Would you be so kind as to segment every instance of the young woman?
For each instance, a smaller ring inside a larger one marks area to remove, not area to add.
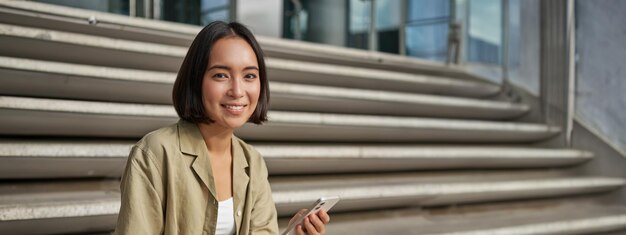
[[[194,40],[179,71],[173,90],[173,104],[180,118],[178,123],[161,128],[146,135],[132,148],[121,183],[121,205],[116,230],[117,234],[274,234],[278,234],[277,214],[267,178],[268,174],[264,161],[259,153],[252,147],[233,135],[233,131],[248,122],[259,124],[267,120],[269,96],[269,87],[262,50],[254,37],[247,28],[238,23],[213,22],[200,31]],[[325,226],[330,219],[326,212],[322,211],[307,218],[304,223],[296,228],[296,234],[324,234]]]

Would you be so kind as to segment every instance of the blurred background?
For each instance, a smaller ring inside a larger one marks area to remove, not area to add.
[[[245,127],[236,134],[253,145],[265,156],[282,229],[290,215],[325,195],[340,195],[342,199],[333,211],[327,234],[626,234],[626,95],[625,47],[626,35],[626,0],[153,0],[52,0],[20,1],[0,0],[0,234],[61,234],[110,233],[114,229],[119,207],[119,180],[131,145],[150,131],[178,121],[171,104],[171,88],[178,69],[195,34],[210,21],[239,21],[252,29],[266,54],[272,97],[269,124]]]

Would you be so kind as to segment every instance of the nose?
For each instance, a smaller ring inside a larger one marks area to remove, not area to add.
[[[242,82],[244,81],[238,77],[234,78],[236,79],[231,79],[231,84],[230,88],[227,93],[228,96],[235,98],[240,98],[244,96],[244,89]]]

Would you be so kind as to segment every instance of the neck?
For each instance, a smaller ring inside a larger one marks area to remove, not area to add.
[[[197,123],[198,127],[204,140],[208,150],[211,156],[229,156],[231,147],[231,141],[233,133],[233,129],[225,129],[213,124]]]

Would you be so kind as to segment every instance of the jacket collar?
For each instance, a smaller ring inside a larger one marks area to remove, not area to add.
[[[213,175],[208,152],[206,145],[199,129],[196,124],[180,119],[178,123],[179,146],[182,153],[195,157],[191,167],[195,173],[217,201],[217,197]],[[231,154],[233,158],[233,193],[234,205],[237,210],[241,210],[241,207],[246,197],[246,191],[249,181],[248,162],[246,154],[237,137],[231,136]]]

